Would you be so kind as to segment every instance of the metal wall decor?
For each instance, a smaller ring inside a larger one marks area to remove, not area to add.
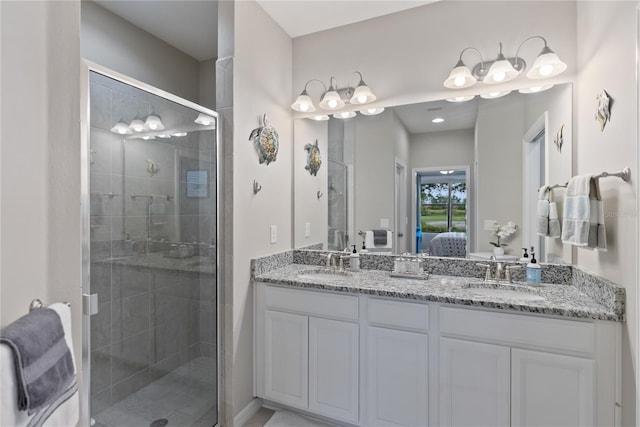
[[[612,104],[612,100],[605,90],[601,90],[603,91],[596,96],[597,103],[597,107],[595,115],[595,119],[599,122],[601,132],[603,132],[607,122],[610,121],[610,109]]]
[[[320,151],[317,138],[314,145],[309,143],[304,146],[304,150],[308,151],[307,162],[305,169],[308,170],[311,175],[316,176],[319,170],[322,163]]]
[[[554,143],[559,153],[560,151],[561,153],[563,142],[563,130],[565,125],[563,124],[562,124],[556,135],[555,140],[554,138]]]
[[[269,124],[266,113],[264,113],[262,121],[262,125],[252,131],[249,137],[254,143],[259,156],[259,164],[266,163],[266,165],[276,160],[279,146],[279,137],[277,131]]]

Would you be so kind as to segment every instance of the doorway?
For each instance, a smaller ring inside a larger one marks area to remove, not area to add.
[[[396,158],[395,165],[395,231],[395,253],[400,254],[407,252],[408,251],[406,239],[408,222],[407,213],[407,193],[406,166]]]
[[[83,291],[86,300],[83,339],[83,375],[86,379],[83,391],[83,424],[106,427],[155,425],[212,426],[218,423],[219,368],[218,297],[219,270],[218,255],[218,137],[216,112],[101,67],[86,67],[85,97],[88,111],[86,134],[83,145],[83,199],[85,207],[83,233]]]

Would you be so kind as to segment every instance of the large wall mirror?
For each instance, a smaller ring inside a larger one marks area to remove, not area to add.
[[[494,220],[500,225],[511,221],[518,225],[518,231],[507,240],[506,253],[520,257],[522,247],[534,246],[540,260],[550,262],[571,262],[571,250],[556,239],[541,237],[536,232],[538,189],[542,184],[563,184],[572,176],[572,84],[562,84],[537,93],[513,93],[493,99],[476,98],[466,102],[438,101],[388,107],[381,114],[323,121],[301,118],[295,120],[295,215],[294,236],[296,249],[308,247],[339,250],[354,244],[360,248],[364,242],[370,243],[372,230],[388,230],[387,244],[367,246],[370,251],[385,253],[419,252],[442,256],[466,256],[491,252],[494,237],[489,229]],[[314,176],[305,169],[307,158],[304,146],[317,140],[322,159],[321,170]],[[561,212],[564,193],[560,187],[551,193]]]

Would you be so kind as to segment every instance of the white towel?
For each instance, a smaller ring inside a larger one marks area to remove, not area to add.
[[[543,185],[539,190],[539,197],[537,205],[537,234],[543,236],[549,235],[549,225],[550,203],[548,199],[548,194],[550,191],[549,186]]]
[[[552,238],[556,238],[556,239],[561,237],[561,223],[558,215],[558,211],[557,206],[555,202],[549,202],[549,212],[548,233],[548,237]]]
[[[593,179],[593,174],[585,174],[571,178],[568,184],[565,200],[564,215],[562,229],[562,242],[583,247],[597,248],[601,250],[606,250],[606,235],[604,227],[604,213],[597,179]]]
[[[28,416],[26,411],[17,411],[17,397],[14,367],[11,351],[4,343],[0,347],[0,378],[2,378],[2,384],[0,388],[0,426],[75,426],[79,419],[79,394],[76,390],[64,403],[54,402],[50,408],[46,408],[32,416]],[[69,348],[73,349],[70,308],[64,304],[57,303],[49,306],[49,308],[55,310],[60,316],[65,333],[65,340]],[[54,409],[55,408],[50,414],[46,409]],[[74,360],[74,367],[76,366],[72,351],[71,355]]]

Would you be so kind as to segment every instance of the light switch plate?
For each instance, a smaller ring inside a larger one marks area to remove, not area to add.
[[[495,220],[484,220],[484,230],[487,231],[493,231],[495,226],[496,222]]]
[[[307,222],[306,224],[305,222],[305,237],[310,237],[311,235],[311,223]]]
[[[277,242],[277,226],[275,225],[271,225],[270,228],[270,243],[273,244]]]
[[[389,227],[389,219],[387,218],[381,218],[380,221],[380,228],[383,229],[388,229]]]

